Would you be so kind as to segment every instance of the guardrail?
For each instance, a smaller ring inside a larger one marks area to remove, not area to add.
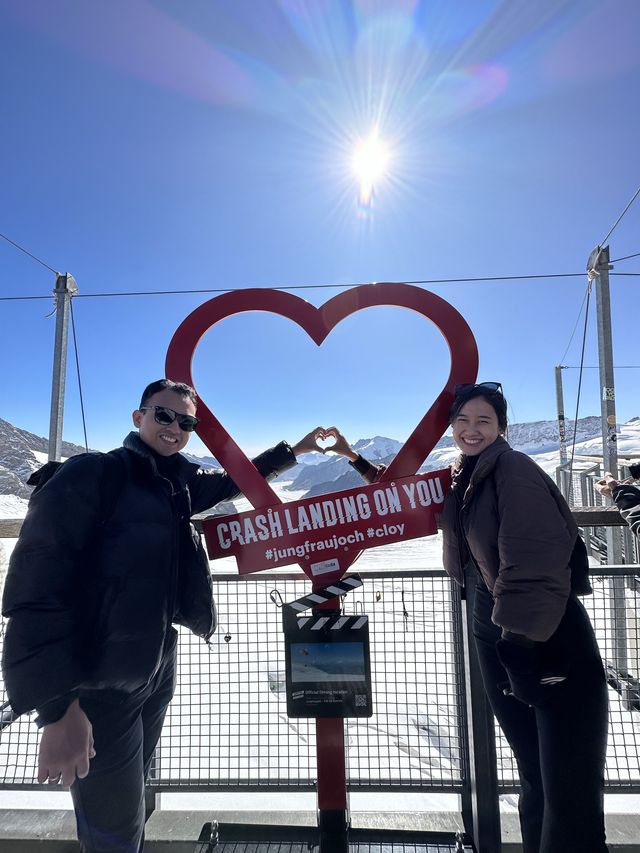
[[[485,707],[483,692],[469,671],[465,606],[458,587],[440,570],[360,571],[365,586],[345,596],[344,612],[369,614],[374,717],[345,720],[349,790],[444,792],[460,794],[469,821],[474,809],[489,822],[497,820],[497,793],[517,792],[517,774],[509,746]],[[276,589],[285,602],[309,592],[309,581],[299,572],[249,576],[213,575],[221,623],[210,648],[186,631],[180,631],[178,685],[155,757],[148,785],[150,795],[164,791],[202,791],[313,790],[316,773],[314,721],[287,718],[284,688],[284,644],[280,612],[269,594]],[[640,793],[640,595],[637,582],[640,565],[600,566],[592,568],[593,595],[582,599],[593,623],[607,668],[611,701],[606,777],[606,792]],[[36,759],[39,734],[27,715],[14,721],[0,733],[0,789],[37,790]],[[616,509],[576,509],[577,522],[587,530],[623,523]],[[487,792],[484,806],[471,798],[471,790]],[[484,746],[477,732],[490,732]],[[7,701],[0,681],[0,704]]]
[[[273,605],[269,593],[277,588],[286,602],[308,592],[308,583],[300,575],[280,574],[244,580],[234,576],[213,576],[222,623],[210,648],[184,630],[180,632],[178,684],[156,755],[149,784],[157,790],[312,789],[315,776],[315,731],[312,720],[288,720],[284,692],[284,645],[278,608]],[[441,571],[390,572],[363,572],[364,587],[347,596],[345,611],[369,613],[375,710],[373,718],[346,720],[350,789],[461,791],[466,779],[464,676],[459,591]],[[612,699],[607,788],[640,791],[640,714],[638,694],[640,635],[640,597],[632,583],[639,566],[602,567],[593,576],[594,595],[584,599],[608,668]],[[0,735],[0,787],[35,787],[38,732],[27,715],[10,724]],[[515,789],[517,776],[508,746],[496,728],[499,786],[502,791]]]

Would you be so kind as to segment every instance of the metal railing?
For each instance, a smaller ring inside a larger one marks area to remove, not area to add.
[[[314,720],[287,718],[284,685],[284,643],[280,612],[268,595],[275,588],[287,602],[310,591],[305,576],[290,574],[240,580],[237,576],[213,576],[221,624],[209,647],[186,631],[180,631],[178,682],[152,768],[150,785],[158,790],[312,789],[316,773]],[[349,783],[353,789],[460,790],[464,773],[464,755],[461,719],[462,689],[460,678],[460,622],[455,616],[455,590],[443,572],[367,574],[363,589],[349,594],[345,612],[367,612],[370,616],[371,665],[375,708],[373,718],[346,720]],[[34,786],[38,731],[27,716],[12,723],[0,736],[0,786]]]
[[[236,576],[213,576],[222,623],[210,648],[184,630],[180,633],[178,682],[153,765],[149,786],[156,791],[313,789],[315,776],[315,729],[312,720],[288,719],[284,691],[284,644],[279,611],[268,594],[277,588],[285,602],[308,592],[308,582],[301,574],[281,574],[240,579]],[[345,612],[368,612],[370,619],[371,666],[375,701],[373,718],[345,720],[349,785],[352,790],[460,792],[468,785],[467,718],[472,712],[465,705],[462,614],[459,589],[439,570],[395,572],[363,572],[364,587],[347,596]],[[632,688],[639,669],[640,629],[640,598],[632,583],[638,566],[601,567],[593,577],[594,595],[584,598],[609,672],[611,708],[606,790],[640,792],[640,710]],[[28,715],[13,722],[0,734],[0,788],[36,788],[37,729]],[[497,778],[500,791],[516,790],[517,775],[510,749],[496,725]]]
[[[576,457],[573,463],[566,463],[556,468],[556,481],[562,493],[571,507],[579,504],[581,508],[606,508],[609,502],[596,491],[595,484],[603,475],[602,463]],[[609,507],[609,518],[603,517],[602,523],[592,526],[580,524],[588,553],[602,563],[607,563],[607,529],[614,525],[613,532],[622,555],[622,560],[625,564],[640,563],[640,544],[628,527],[620,518],[616,510]],[[617,478],[622,481],[629,476],[629,468],[625,465],[620,463]]]

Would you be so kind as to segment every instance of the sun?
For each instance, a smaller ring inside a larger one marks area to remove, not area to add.
[[[378,131],[374,129],[368,137],[359,139],[356,144],[351,163],[353,172],[358,180],[359,184],[359,196],[361,204],[368,205],[372,203],[375,185],[381,181],[387,174],[390,161],[390,155],[389,146],[379,136]]]

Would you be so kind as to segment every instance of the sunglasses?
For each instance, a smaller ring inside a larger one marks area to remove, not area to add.
[[[154,411],[154,420],[161,425],[170,425],[176,420],[181,430],[187,432],[192,432],[198,425],[199,419],[193,416],[178,413],[168,407],[155,405],[156,406],[148,406],[140,407],[140,411]]]
[[[454,388],[454,393],[455,397],[470,395],[474,390],[478,389],[493,393],[502,394],[502,385],[498,382],[484,382],[476,384],[470,383],[457,384]]]

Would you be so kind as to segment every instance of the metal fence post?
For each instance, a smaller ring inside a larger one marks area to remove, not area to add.
[[[71,299],[79,290],[72,274],[57,274],[56,285],[54,291],[56,311],[56,319],[51,401],[48,457],[49,461],[60,461],[62,454],[62,437],[64,406],[68,331]]]
[[[474,569],[465,571],[465,585],[460,601],[461,605],[459,622],[463,641],[463,664],[465,691],[466,740],[468,757],[468,778],[463,779],[462,811],[466,830],[473,840],[477,850],[483,853],[501,853],[501,837],[494,718],[483,685],[472,629],[476,574]]]

